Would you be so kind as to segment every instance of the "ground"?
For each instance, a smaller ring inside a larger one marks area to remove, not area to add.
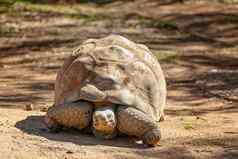
[[[149,158],[178,159],[182,158],[203,159],[213,158],[222,159],[238,159],[238,53],[238,9],[238,5],[209,2],[191,2],[187,0],[185,4],[177,3],[159,3],[159,1],[138,0],[133,2],[117,2],[104,5],[84,4],[70,6],[64,5],[29,4],[21,2],[13,4],[5,3],[0,3],[0,148],[0,158],[26,159],[39,158],[46,159],[63,158],[67,159],[76,158],[93,158],[102,159],[106,158],[125,159]],[[54,92],[54,83],[57,71],[65,58],[85,39],[102,37],[112,33],[120,34],[134,41],[145,44],[149,47],[158,58],[164,70],[168,87],[168,99],[166,109],[166,120],[160,123],[163,137],[159,145],[153,148],[146,148],[140,142],[136,142],[131,138],[123,137],[105,141],[99,140],[92,136],[83,134],[75,130],[68,130],[55,134],[48,132],[42,121],[46,109],[53,104]],[[30,112],[25,109],[30,106],[34,108]]]

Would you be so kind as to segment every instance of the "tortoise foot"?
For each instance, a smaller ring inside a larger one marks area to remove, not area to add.
[[[55,133],[59,132],[61,130],[61,126],[53,120],[47,116],[45,116],[44,121],[44,122],[46,126],[49,130],[50,132]]]
[[[155,129],[152,130],[145,133],[142,139],[144,144],[151,146],[154,146],[158,144],[161,138],[161,133],[159,129],[159,128]]]

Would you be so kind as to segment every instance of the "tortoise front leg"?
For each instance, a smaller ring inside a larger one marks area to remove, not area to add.
[[[93,106],[91,103],[82,101],[76,101],[78,102],[71,103],[67,103],[59,105],[55,105],[50,108],[49,109],[45,117],[45,123],[48,128],[53,131],[57,130],[62,126],[67,127],[71,127],[81,129],[85,128],[88,126],[89,126],[92,116]]]
[[[161,133],[159,128],[156,122],[148,115],[139,110],[132,107],[124,106],[119,106],[116,113],[117,115],[118,122],[117,125],[118,130],[122,133],[126,134],[130,136],[134,136],[138,137],[143,140],[143,143],[153,146],[157,144],[160,141],[161,137]]]

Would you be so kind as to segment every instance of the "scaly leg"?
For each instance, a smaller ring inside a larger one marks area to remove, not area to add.
[[[119,131],[130,136],[134,136],[138,137],[143,140],[143,144],[144,143],[151,146],[157,145],[156,144],[160,141],[161,137],[161,133],[159,128],[156,122],[148,115],[139,110],[136,109],[132,107],[124,106],[119,106],[117,110],[117,117],[118,121],[117,126]]]
[[[71,127],[81,129],[85,128],[88,126],[89,126],[92,116],[93,106],[91,103],[82,101],[76,101],[78,102],[64,104],[55,106],[52,106],[48,111],[45,117],[45,123],[48,128],[53,131],[57,130],[62,126],[67,127]]]

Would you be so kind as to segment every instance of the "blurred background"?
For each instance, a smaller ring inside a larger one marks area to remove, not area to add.
[[[160,0],[58,0],[0,0],[0,65],[1,69],[0,78],[4,79],[2,85],[7,83],[7,87],[0,86],[2,90],[0,101],[2,105],[18,107],[27,102],[34,103],[40,106],[46,102],[52,103],[53,82],[55,78],[55,74],[65,58],[83,41],[89,38],[98,38],[106,36],[110,34],[120,34],[136,42],[145,44],[150,48],[160,61],[166,74],[169,89],[173,90],[177,89],[179,83],[180,91],[182,86],[187,87],[186,92],[195,98],[200,98],[210,96],[215,96],[222,100],[237,101],[238,88],[237,59],[238,55],[237,51],[238,35],[238,6],[235,0]],[[204,88],[207,92],[204,96]],[[181,102],[188,102],[187,99]],[[183,100],[179,97],[179,101]]]
[[[45,110],[53,104],[54,94],[54,83],[57,71],[68,56],[83,41],[89,38],[100,38],[112,34],[119,34],[133,41],[147,45],[158,59],[164,71],[168,87],[168,99],[166,112],[168,119],[167,127],[169,130],[171,122],[177,126],[183,124],[177,129],[181,130],[180,135],[185,134],[184,140],[189,140],[185,145],[198,148],[198,152],[194,150],[195,155],[207,155],[218,154],[214,158],[237,157],[238,134],[236,126],[238,119],[238,0],[233,0],[0,0],[0,108],[16,108],[21,111],[27,105],[32,105],[34,111]],[[178,142],[171,133],[164,141],[169,143]],[[200,140],[196,130],[205,132],[201,135],[204,140]],[[210,146],[209,152],[197,147]],[[220,148],[224,149],[228,147],[227,152],[220,154]],[[194,134],[192,138],[187,138],[186,134]],[[213,128],[217,130],[214,137]],[[224,133],[229,129],[231,133]],[[206,121],[213,121],[212,124]]]

